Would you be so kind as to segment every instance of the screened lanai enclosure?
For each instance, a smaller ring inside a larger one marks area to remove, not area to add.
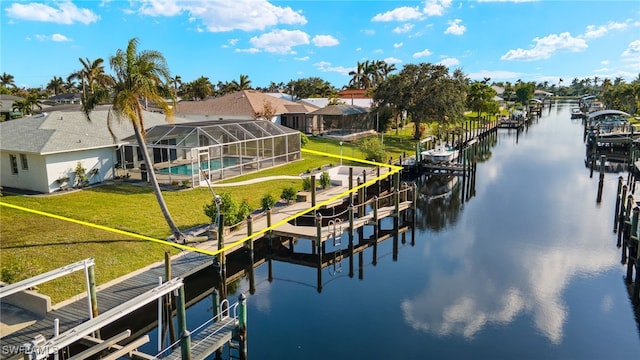
[[[301,143],[300,132],[265,120],[217,120],[155,126],[146,132],[146,143],[153,160],[153,166],[159,182],[173,184],[180,183],[195,186],[207,186],[207,180],[213,182],[283,164],[300,159]],[[146,166],[139,164],[142,180],[146,180]],[[135,136],[125,139],[135,146]]]

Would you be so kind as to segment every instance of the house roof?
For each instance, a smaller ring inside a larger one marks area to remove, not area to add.
[[[25,99],[24,98],[8,94],[0,94],[0,110],[4,112],[11,112],[14,102],[18,101],[22,101]]]
[[[248,119],[253,119],[255,113],[263,112],[266,104],[270,104],[274,111],[275,115],[294,112],[306,113],[315,110],[315,109],[290,101],[253,90],[242,90],[219,97],[206,99],[201,101],[182,101],[178,103],[176,115],[213,115],[220,118],[228,118],[242,116]]]
[[[359,106],[365,108],[370,108],[373,103],[373,99],[369,98],[338,98],[338,101],[345,104]],[[317,108],[322,108],[327,106],[332,99],[326,98],[306,98],[308,99],[303,99],[298,102]]]
[[[342,116],[350,115],[365,114],[369,112],[368,109],[361,107],[353,105],[330,105],[323,108],[317,110],[311,113],[313,115],[344,115]]]
[[[81,111],[52,111],[34,116],[0,123],[0,150],[5,151],[11,151],[25,153],[34,153],[42,155],[114,146],[123,143],[122,139],[133,134],[133,128],[129,121],[112,121],[111,128],[118,140],[114,143],[107,126],[107,119],[108,107],[100,107],[92,112],[89,122]],[[166,118],[164,114],[148,112],[144,111],[144,123],[146,128],[166,123]],[[178,123],[187,122],[187,120],[175,117],[173,122]]]

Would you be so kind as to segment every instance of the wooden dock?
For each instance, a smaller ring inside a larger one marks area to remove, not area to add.
[[[58,320],[60,334],[88,321],[90,317],[88,301],[86,295],[80,295],[72,299],[59,304],[43,318],[32,324],[10,334],[2,334],[2,344],[8,348],[20,349],[21,345],[33,341],[36,336],[41,335],[48,339],[54,336],[54,321]],[[121,304],[127,299],[131,299],[158,286],[159,279],[165,277],[165,262],[159,262],[97,287],[96,299],[99,314],[105,312]],[[220,327],[214,324],[193,336],[193,358],[197,359],[205,357],[230,340],[233,326],[229,324]],[[212,256],[196,252],[185,251],[171,259],[171,276],[186,278],[212,265],[213,261]],[[412,201],[406,200],[407,196],[404,192],[404,201],[398,201],[397,205],[377,208],[377,217],[372,212],[354,219],[353,230],[412,207]],[[296,226],[285,222],[273,230],[273,235],[301,238],[317,239],[317,226]],[[270,218],[272,224],[277,224],[311,208],[311,202],[298,202],[272,211]],[[250,235],[246,223],[224,237],[223,247],[234,245],[226,252],[227,256],[237,250],[245,248],[246,244],[241,241]],[[346,192],[347,186],[334,186],[318,193],[316,203],[335,198]],[[188,245],[204,250],[215,251],[221,246],[217,241],[205,241]],[[253,220],[251,228],[254,233],[267,228],[268,216],[261,216]],[[3,350],[0,359],[12,359],[21,358],[22,354],[14,353],[6,354]],[[322,235],[330,232],[329,226],[321,226]],[[347,220],[342,224],[342,229],[348,229],[349,224]],[[248,241],[253,241],[266,235],[261,234]],[[196,346],[203,351],[195,350]]]

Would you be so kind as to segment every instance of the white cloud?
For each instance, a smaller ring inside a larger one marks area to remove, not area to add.
[[[430,56],[432,53],[430,50],[426,49],[425,50],[418,52],[417,52],[413,54],[413,58],[418,58]]]
[[[310,57],[308,56],[303,56],[305,57],[294,58],[294,60],[301,61],[306,61],[310,60]]]
[[[49,22],[68,25],[79,22],[79,23],[88,24],[96,22],[100,17],[90,10],[79,8],[69,0],[56,3],[54,1],[51,6],[40,3],[14,3],[6,9],[7,16],[11,18],[33,21]]]
[[[316,35],[312,40],[313,44],[318,47],[336,46],[340,43],[337,39],[330,35]]]
[[[597,38],[603,36],[607,33],[612,30],[623,30],[628,27],[628,23],[622,23],[610,22],[606,25],[602,25],[598,26],[592,25],[588,25],[584,34],[584,38],[589,39]]]
[[[533,39],[535,46],[531,49],[527,50],[519,48],[510,50],[501,57],[502,60],[518,60],[529,61],[549,58],[554,52],[561,50],[565,50],[573,52],[577,52],[585,50],[588,46],[584,39],[571,36],[569,32],[565,32],[560,34],[552,34],[542,38],[537,37]]]
[[[348,68],[341,66],[332,66],[330,62],[329,62],[322,61],[317,63],[313,64],[319,71],[326,72],[335,72],[344,75],[348,75],[350,71],[354,70],[352,69],[354,68]]]
[[[600,62],[601,64],[606,66],[610,63],[609,60],[604,60]]]
[[[56,33],[51,36],[51,40],[55,42],[67,42],[72,40],[70,39],[65,36],[61,34]]]
[[[423,10],[423,13],[429,16],[442,16],[445,10],[451,6],[452,0],[428,0],[425,2],[425,6]]]
[[[445,30],[444,34],[460,35],[464,34],[465,30],[466,32],[466,27],[463,25],[461,25],[462,20],[460,19],[454,19],[456,20],[452,20],[448,21],[449,27]]]
[[[142,4],[139,9],[140,13],[151,16],[174,16],[186,12],[191,18],[201,21],[209,32],[223,32],[235,30],[251,31],[258,30],[263,30],[268,27],[282,24],[291,25],[303,25],[307,23],[306,18],[298,12],[288,7],[275,6],[266,0],[235,0],[231,2],[223,0],[142,0]]]
[[[242,53],[248,53],[253,54],[261,52],[260,49],[254,48],[248,48],[246,49],[236,49],[235,52]]]
[[[38,34],[34,35],[34,38],[39,41],[45,41],[64,42],[68,42],[72,41],[72,40],[61,34],[55,33],[50,36],[42,34]],[[27,40],[31,40],[28,36]]]
[[[362,33],[366,35],[371,36],[375,35],[375,30],[371,29],[364,29],[366,30],[362,30]]]
[[[622,54],[623,57],[633,57],[637,60],[640,56],[640,40],[635,40],[630,43],[627,48]]]
[[[383,49],[375,49],[373,52],[377,54],[381,54],[385,52],[384,51]]]
[[[227,44],[222,45],[222,48],[226,48],[235,47],[239,40],[238,38],[232,38],[227,41]]]
[[[414,25],[409,23],[406,23],[401,26],[399,26],[393,29],[392,31],[399,34],[401,33],[405,33],[410,31],[413,29]]]
[[[404,6],[395,9],[384,13],[375,15],[370,21],[378,22],[405,21],[422,19],[424,16],[420,11],[418,7],[411,7]]]
[[[459,59],[446,57],[441,60],[438,63],[447,67],[450,67],[458,65],[461,62],[458,60]]]
[[[382,60],[388,64],[397,64],[402,62],[402,60],[394,57],[389,57]]]
[[[263,34],[250,39],[250,43],[256,48],[269,52],[276,53],[282,53],[284,54],[292,52],[292,47],[300,45],[305,45],[310,43],[309,36],[307,33],[299,30],[273,30],[272,32]]]
[[[403,46],[403,43],[401,42],[399,43],[394,43],[393,46],[395,48],[399,48]]]

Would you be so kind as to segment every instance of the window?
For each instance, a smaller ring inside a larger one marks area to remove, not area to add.
[[[10,162],[12,174],[18,174],[18,167],[17,158],[15,155],[11,154],[9,155],[10,159]]]
[[[20,158],[23,171],[24,170],[28,170],[28,160],[26,154],[20,154]]]

